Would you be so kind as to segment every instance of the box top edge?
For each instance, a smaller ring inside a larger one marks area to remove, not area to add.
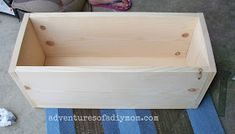
[[[199,14],[199,22],[203,31],[202,32],[206,45],[206,49],[208,54],[208,59],[210,70],[211,72],[215,72],[216,74],[217,70],[216,66],[213,52],[212,47],[212,46],[209,34],[207,27],[206,21],[204,15],[205,14]]]
[[[18,32],[17,38],[15,43],[15,47],[12,53],[13,53],[11,58],[9,67],[8,72],[9,73],[14,73],[15,71],[15,67],[16,69],[19,53],[20,53],[21,45],[23,41],[25,30],[27,27],[27,26],[29,19],[29,13],[26,13],[24,16],[22,21],[21,24],[20,28]]]
[[[198,72],[198,67],[160,67],[142,66],[134,66],[136,67],[126,66],[117,67],[115,66],[104,66],[106,67],[100,66],[83,66],[79,67],[73,66],[17,66],[16,68],[16,72]]]
[[[145,16],[176,16],[193,17],[199,17],[199,16],[204,13],[198,12],[122,12],[118,13],[108,12],[69,12],[63,13],[55,12],[57,13],[47,12],[39,13],[28,13],[30,18],[33,17],[54,17],[52,16],[59,17],[72,17],[77,16],[81,17],[90,16],[140,16],[138,15]]]

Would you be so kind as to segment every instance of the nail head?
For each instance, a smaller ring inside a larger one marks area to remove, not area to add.
[[[194,88],[193,88],[188,89],[189,92],[194,92],[198,90]]]
[[[178,50],[175,54],[177,56],[179,56],[181,54]]]
[[[28,86],[24,85],[24,88],[27,90],[29,90],[32,89]]]
[[[52,41],[46,41],[46,44],[49,46],[54,46],[55,43]]]
[[[184,33],[183,32],[182,37],[187,38],[189,35],[189,33]]]
[[[40,25],[40,29],[42,30],[46,30],[46,27],[44,25]]]

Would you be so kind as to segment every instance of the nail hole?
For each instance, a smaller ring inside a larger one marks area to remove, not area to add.
[[[183,33],[182,36],[183,37],[185,38],[189,36],[189,33]]]
[[[199,74],[198,79],[199,81],[202,77],[202,73],[203,69],[201,68],[199,68]]]
[[[30,87],[25,85],[24,87],[26,90],[30,90],[31,88]]]
[[[194,88],[193,88],[188,89],[189,92],[194,92],[198,90]]]
[[[40,29],[42,30],[46,30],[46,27],[42,25],[40,25]]]
[[[46,41],[46,44],[49,46],[54,46],[54,42],[52,41]]]
[[[177,56],[179,56],[181,54],[178,50],[175,54]]]

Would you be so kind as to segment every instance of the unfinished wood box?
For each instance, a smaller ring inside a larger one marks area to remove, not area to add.
[[[18,85],[24,95],[34,107],[79,108],[131,108],[174,109],[197,108],[216,73],[216,69],[210,41],[204,17],[202,13],[35,13],[31,14],[25,14],[21,26],[12,59],[9,71],[12,77]]]

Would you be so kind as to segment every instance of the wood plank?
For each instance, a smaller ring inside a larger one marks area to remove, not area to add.
[[[24,72],[17,72],[17,74],[23,82],[32,89],[26,91],[30,96],[36,102],[39,107],[56,107],[99,108],[130,108],[128,107],[137,108],[188,108],[193,106],[200,92],[206,77],[204,77],[200,80],[197,79],[198,71],[193,76],[191,72],[164,72],[158,73],[148,72],[124,73],[126,72],[114,73],[110,72],[102,73],[94,72],[90,73],[80,72],[82,73],[74,72],[62,73],[44,72],[36,73]],[[196,88],[194,92],[188,90],[192,88]],[[170,83],[172,84],[165,84],[165,82]],[[186,83],[183,86],[182,83]]]
[[[215,64],[214,57],[211,44],[209,35],[208,33],[206,23],[203,14],[198,14],[198,19],[193,33],[191,42],[187,55],[187,60],[190,65],[200,66],[202,67],[204,71],[210,70],[212,72],[216,72],[216,68]]]
[[[44,64],[45,59],[45,55],[37,36],[32,25],[32,23],[29,19],[27,26],[25,30],[24,37],[22,42],[18,59],[17,66],[23,66],[21,65],[28,66],[43,66]]]
[[[15,72],[27,73],[25,72],[31,73],[40,72],[44,73],[48,72],[49,73],[53,72],[68,73],[74,72],[78,73],[85,72],[107,72],[111,73],[111,72],[115,73],[126,72],[135,72],[133,73],[140,72],[150,72],[154,73],[159,72],[157,73],[164,72],[170,72],[177,73],[175,72],[194,73],[199,72],[199,68],[197,67],[183,66],[185,67],[175,66],[164,67],[158,66],[43,66],[45,67],[39,66],[17,66],[15,70]]]
[[[64,92],[64,91],[59,92],[53,91],[55,92],[32,91],[27,91],[27,92],[32,99],[36,102],[36,106],[38,107],[42,107],[75,108],[137,108],[144,109],[155,108],[164,109],[162,108],[175,109],[183,108],[187,107],[190,108],[192,107],[192,103],[196,97],[197,96],[191,95],[186,95],[182,92],[178,92],[176,96],[175,93],[169,94],[167,91],[162,93],[134,93],[106,92],[71,92],[73,91],[68,92]],[[144,100],[142,99],[145,98]],[[159,99],[154,99],[157,98]]]
[[[20,53],[21,45],[23,41],[25,32],[26,32],[26,29],[28,25],[29,18],[29,14],[25,14],[21,23],[20,29],[18,33],[17,39],[16,41],[14,50],[12,56],[8,72],[9,72],[10,75],[20,89],[22,93],[26,98],[31,105],[34,106],[35,106],[35,102],[29,97],[25,90],[25,88],[23,84],[17,75],[15,71],[17,65],[18,59]]]
[[[197,36],[199,39],[196,40],[200,42],[203,44],[204,44],[201,49],[199,57],[197,59],[195,64],[202,64],[203,62],[202,70],[208,72],[207,74],[202,77],[207,77],[206,82],[205,80],[204,85],[199,96],[198,97],[196,102],[195,100],[195,107],[199,107],[198,106],[202,100],[213,79],[214,78],[217,71],[216,72],[215,60],[214,62],[214,57],[210,40],[209,35],[208,33],[206,23],[203,14],[199,14],[199,20],[195,29],[197,31],[200,33],[200,37],[198,33]],[[208,65],[208,66],[204,67],[206,61]],[[192,59],[188,59],[191,60],[192,62]]]
[[[203,67],[204,71],[206,68],[204,67],[209,66],[209,63],[205,46],[206,45],[203,37],[200,23],[199,18],[196,24],[195,29],[193,33],[192,38],[188,51],[186,59],[187,59],[189,65],[199,66]]]
[[[200,28],[203,38],[205,42],[205,45],[206,55],[208,59],[210,70],[211,71],[215,73],[216,73],[217,69],[216,68],[214,56],[211,43],[207,27],[205,19],[203,14],[201,14],[203,13],[199,14]]]
[[[15,44],[15,48],[14,48],[10,64],[9,69],[9,73],[14,73],[15,71],[16,66],[17,64],[19,53],[20,53],[21,45],[23,41],[25,32],[26,32],[26,29],[28,25],[29,18],[29,14],[26,13],[23,18],[21,24],[20,29],[18,33],[17,39]]]
[[[153,66],[158,67],[156,66],[162,67],[173,66],[184,67],[188,66],[187,61],[186,62],[185,58],[179,57],[166,57],[162,58],[154,57],[56,57],[52,56],[54,57],[47,57],[45,62],[45,66]]]
[[[195,88],[200,91],[206,79],[206,77],[202,77],[202,79],[198,81],[198,72],[154,72],[117,72],[75,72],[77,71],[54,73],[58,71],[52,72],[46,72],[48,71],[43,72],[39,71],[35,72],[18,72],[17,70],[17,74],[24,83],[29,86],[33,89],[37,90],[41,89],[41,91],[45,90],[50,91],[67,91],[65,90],[74,91],[86,91],[90,92],[95,91],[110,91],[130,92],[134,91],[139,92],[143,91],[143,90],[151,92],[158,89],[160,90],[179,91],[186,91],[190,88]],[[203,75],[206,76],[207,72],[204,72]],[[166,84],[163,82],[172,83],[170,84]],[[183,85],[180,83],[186,83]],[[125,89],[129,89],[128,91]]]
[[[181,52],[180,56],[185,57],[190,43],[191,37],[197,18],[197,14],[168,14],[164,15],[156,13],[115,13],[117,14],[109,13],[97,13],[93,14],[87,13],[67,14],[44,14],[45,18],[39,14],[31,14],[30,17],[47,56],[72,56],[107,57],[105,56],[114,57],[149,57],[153,56],[164,57],[174,57],[177,51]],[[51,46],[46,45],[46,41],[53,41],[55,45]],[[181,37],[185,32],[189,35],[187,38]],[[45,26],[47,30],[40,30],[41,25]],[[67,18],[65,19],[61,19],[61,15]],[[45,17],[50,15],[52,17]],[[63,26],[67,24],[67,27]]]

